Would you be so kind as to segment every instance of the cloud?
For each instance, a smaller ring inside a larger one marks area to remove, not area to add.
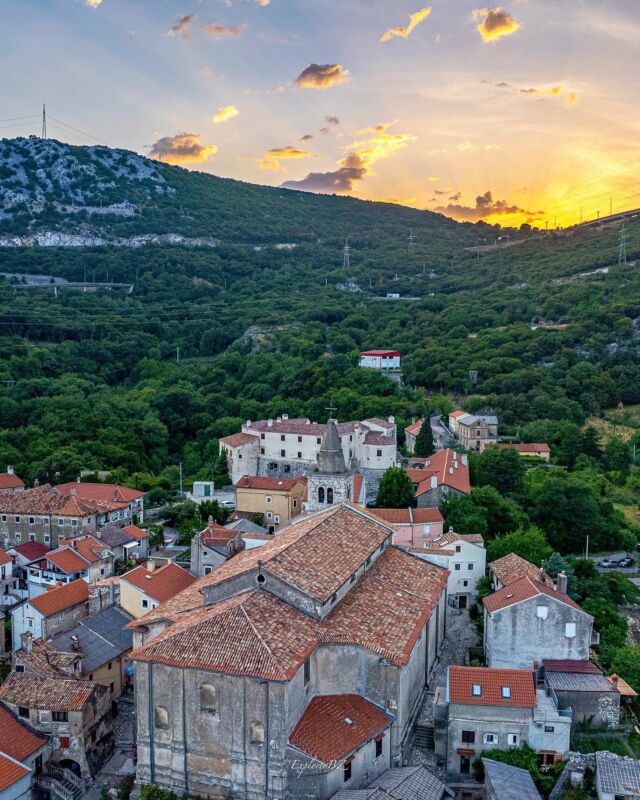
[[[453,217],[461,221],[469,221],[474,222],[485,219],[494,215],[524,214],[532,216],[534,212],[527,211],[515,205],[511,205],[503,200],[493,200],[491,191],[487,191],[482,195],[476,197],[475,206],[467,206],[461,205],[456,202],[461,196],[459,192],[453,195],[449,200],[455,201],[445,206],[440,206],[435,210]],[[544,212],[537,212],[538,215]]]
[[[306,134],[301,137],[300,136],[300,141],[308,141],[313,140],[314,136],[310,134]]]
[[[340,121],[338,117],[336,116],[325,116],[325,120],[328,124],[335,125],[340,125]]]
[[[578,98],[575,93],[571,92],[571,93],[567,94],[565,98],[565,106],[569,108],[574,106],[578,103]]]
[[[380,123],[379,125],[365,127],[355,131],[355,136],[363,136],[369,134],[375,134],[387,131],[390,127],[398,122],[397,119],[391,122]]]
[[[85,0],[85,5],[86,5],[92,8],[96,8],[100,6],[103,0]]]
[[[439,177],[437,176],[429,176],[428,181],[434,183],[438,182],[439,181]]]
[[[408,38],[413,31],[422,21],[428,17],[432,10],[431,7],[426,7],[410,15],[410,23],[405,27],[396,27],[388,29],[383,35],[380,40],[381,43],[386,42],[395,37]]]
[[[467,152],[472,151],[477,149],[477,145],[473,144],[468,141],[456,145],[456,150],[463,152]]]
[[[276,171],[280,169],[280,162],[286,160],[294,160],[313,156],[310,152],[289,145],[284,147],[267,150],[259,161],[259,169],[271,169]]]
[[[330,134],[330,130],[328,127],[324,127],[320,129],[320,133],[324,134],[322,135],[326,135]]]
[[[573,107],[578,101],[578,95],[574,92],[568,91],[564,85],[560,84],[555,84],[550,86],[534,87],[518,87],[506,82],[500,82],[490,84],[498,88],[508,90],[518,94],[535,97],[564,97],[564,103],[566,107]],[[488,81],[484,80],[480,83],[491,83]]]
[[[338,169],[322,173],[311,173],[301,180],[285,182],[282,187],[322,193],[347,193],[354,190],[355,184],[363,180],[377,161],[388,157],[398,150],[403,149],[418,137],[408,134],[392,134],[382,131],[368,138],[357,140],[348,145],[344,149],[349,151],[345,158],[338,162]]]
[[[228,106],[223,106],[218,109],[213,116],[213,121],[218,124],[225,122],[239,115],[239,111],[233,104]]]
[[[515,33],[521,26],[511,14],[499,7],[496,7],[491,9],[487,8],[473,10],[473,19],[481,20],[477,27],[477,29],[481,35],[484,42],[489,42],[496,41],[502,37]]]
[[[485,144],[484,146],[484,150],[487,151],[497,151],[501,150],[501,145],[495,144]]]
[[[245,23],[231,26],[215,23],[209,23],[202,26],[203,30],[212,37],[217,39],[234,37],[240,35],[246,27]]]
[[[311,63],[301,72],[295,80],[295,84],[300,88],[321,89],[326,89],[333,85],[348,81],[350,76],[349,71],[339,64],[332,64],[322,65]]]
[[[270,0],[256,0],[257,4],[264,7],[270,4]]]
[[[171,164],[177,164],[204,161],[217,152],[218,148],[214,145],[204,145],[200,143],[200,134],[188,133],[181,133],[174,136],[161,138],[152,145],[149,157]]]
[[[453,195],[449,197],[449,200],[453,202],[457,202],[461,199],[462,195],[463,194],[459,191]]]
[[[192,13],[179,18],[177,22],[171,27],[167,33],[168,36],[176,37],[175,36],[185,37],[189,35],[191,24],[196,17],[196,15]]]

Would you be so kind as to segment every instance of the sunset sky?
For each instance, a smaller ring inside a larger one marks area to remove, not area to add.
[[[37,115],[46,100],[50,136],[76,144],[104,143],[225,177],[394,202],[443,212],[456,218],[513,224],[567,225],[594,217],[640,205],[640,0],[507,0],[500,6],[469,0],[431,0],[426,4],[396,0],[2,0],[0,135],[10,137],[40,131]]]

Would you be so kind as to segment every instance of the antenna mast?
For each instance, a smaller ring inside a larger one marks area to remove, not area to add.
[[[42,115],[42,126],[41,139],[47,139],[47,135],[46,112],[46,108],[43,102]]]
[[[415,237],[411,228],[410,233],[408,240],[408,254],[410,257],[415,255]]]
[[[619,256],[618,265],[627,264],[626,232],[624,221],[621,226],[619,238]]]
[[[343,269],[349,272],[350,270],[350,248],[348,242],[348,237],[345,237],[345,242],[343,254]]]

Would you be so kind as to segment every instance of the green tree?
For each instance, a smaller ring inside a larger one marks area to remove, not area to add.
[[[380,480],[378,490],[376,503],[379,508],[409,508],[413,503],[414,497],[413,486],[407,473],[402,469],[398,467],[392,467],[387,469]]]
[[[560,572],[564,572],[567,578],[567,594],[574,599],[578,598],[577,587],[577,580],[571,560],[562,556],[555,551],[551,556],[544,561],[542,566],[548,576],[555,580]]]
[[[564,765],[561,761],[549,771],[541,772],[536,751],[525,744],[517,748],[513,748],[506,751],[497,749],[486,751],[482,754],[482,758],[493,760],[526,770],[529,772],[536,786],[543,795],[547,796],[553,787]],[[484,769],[481,758],[473,762],[474,775],[480,782],[484,777]]]
[[[526,530],[520,529],[512,533],[495,538],[487,543],[487,560],[490,562],[509,554],[514,553],[520,556],[536,566],[540,565],[552,555],[552,549],[543,532],[534,525]]]
[[[499,492],[504,493],[513,493],[521,491],[523,477],[525,469],[521,458],[515,450],[494,445],[484,449],[477,459],[475,469],[476,482],[480,486],[491,486]]]
[[[625,644],[628,627],[626,619],[619,612],[615,604],[602,597],[587,597],[581,604],[584,611],[593,616],[595,629],[600,632],[600,647],[618,648]]]
[[[603,452],[600,443],[599,433],[593,425],[589,425],[582,430],[581,435],[580,449],[582,453],[598,461],[602,460]]]
[[[624,478],[629,472],[632,459],[631,450],[628,444],[618,437],[612,437],[607,443],[605,447],[603,459],[604,465],[606,470],[612,472],[619,472]]]
[[[225,487],[231,485],[231,480],[228,468],[228,458],[226,450],[222,450],[219,454],[214,469],[214,482],[217,487]]]
[[[559,464],[572,468],[575,464],[576,459],[580,453],[582,444],[580,430],[576,424],[569,421],[563,421],[559,427],[557,437],[557,445],[556,458]]]
[[[414,452],[414,456],[422,458],[426,458],[433,454],[435,451],[431,426],[429,418],[423,420],[422,425],[415,441]]]

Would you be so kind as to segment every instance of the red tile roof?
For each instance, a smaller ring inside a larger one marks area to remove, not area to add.
[[[546,453],[550,453],[550,448],[548,444],[544,443],[520,443],[516,444],[502,443],[497,446],[503,449],[513,449],[520,453],[529,454]]]
[[[289,744],[321,762],[328,764],[345,759],[350,754],[380,734],[390,726],[392,718],[367,700],[357,695],[327,695],[313,698],[296,724],[289,737]]]
[[[221,438],[219,442],[233,448],[242,446],[249,443],[258,441],[258,436],[240,432],[232,435]]]
[[[0,752],[0,793],[12,786],[30,773],[30,769],[25,766],[14,761]]]
[[[46,558],[65,574],[73,574],[79,572],[86,571],[89,567],[89,563],[79,554],[72,548],[68,546],[63,546],[46,554]]]
[[[485,542],[481,534],[459,534],[450,529],[449,531],[444,532],[442,536],[437,539],[434,543],[437,546],[449,545],[455,542],[460,541],[483,546]]]
[[[33,542],[29,541],[11,548],[14,550],[24,558],[31,562],[42,558],[52,549],[42,543],[35,541]]]
[[[121,485],[115,484],[83,482],[71,482],[57,485],[57,490],[62,494],[68,496],[74,496],[84,500],[92,501],[100,503],[122,503],[126,504],[130,502],[144,497],[144,492],[129,488]]]
[[[0,751],[19,761],[23,761],[45,745],[47,741],[45,737],[37,734],[19,720],[0,703]]]
[[[262,433],[292,434],[313,436],[321,438],[326,431],[326,424],[322,423],[313,422],[306,418],[279,418],[271,420],[269,425],[269,420],[260,420],[254,421],[249,425],[244,425],[245,433],[250,433],[256,431],[257,434]],[[353,432],[360,424],[356,422],[338,423],[338,435],[345,435]]]
[[[456,410],[448,415],[450,419],[451,418],[458,418],[467,414],[468,413],[461,410]]]
[[[370,510],[370,513],[391,524],[413,524],[436,523],[444,523],[444,518],[438,508],[424,508],[390,509],[376,508]]]
[[[363,441],[364,445],[379,446],[396,446],[396,440],[395,436],[391,436],[374,431],[368,431],[365,435]]]
[[[549,586],[525,576],[504,587],[483,599],[484,606],[488,613],[493,613],[518,603],[540,595],[545,595],[574,608],[589,616],[573,599]]]
[[[83,558],[92,563],[102,560],[106,552],[107,558],[111,554],[106,544],[90,536],[85,539],[81,539],[73,540],[72,546]]]
[[[489,569],[503,586],[509,585],[524,576],[528,576],[535,580],[540,580],[542,576],[546,582],[548,579],[545,573],[538,567],[513,552],[494,561],[489,564]]]
[[[66,495],[60,492],[58,487],[53,488],[47,484],[23,491],[12,493],[0,493],[0,511],[9,514],[27,514],[82,518],[111,510],[122,508],[127,504],[120,502],[97,502],[79,497]]]
[[[556,672],[586,674],[602,674],[600,668],[588,660],[576,660],[566,659],[562,660],[544,659],[543,664],[545,671]]]
[[[431,490],[431,477],[436,476],[438,486],[445,485],[462,493],[469,493],[471,490],[468,464],[462,462],[463,456],[448,448],[433,455],[424,461],[425,466],[421,469],[405,469],[413,484],[417,484],[416,497]]]
[[[122,528],[123,532],[141,541],[149,537],[149,531],[132,524]]]
[[[496,669],[477,667],[450,666],[448,670],[448,699],[450,703],[497,706],[532,708],[536,707],[536,691],[533,672],[525,670],[503,669]],[[473,696],[473,685],[479,685],[481,689],[481,696]],[[510,698],[503,698],[502,687],[508,687],[510,691]]]
[[[244,476],[238,480],[235,486],[236,489],[243,489],[262,490],[276,492],[289,492],[299,483],[306,483],[306,478],[294,478],[288,479],[264,476]]]
[[[13,563],[11,558],[4,550],[0,549],[0,565],[4,565]]]
[[[173,597],[184,589],[195,583],[196,578],[189,574],[186,570],[174,563],[170,563],[150,571],[144,566],[140,566],[121,576],[121,580],[134,586],[149,596],[161,603]]]
[[[53,588],[43,594],[29,600],[28,603],[34,608],[46,617],[64,610],[80,603],[87,601],[89,596],[89,588],[87,583],[83,579],[78,579],[68,584]]]
[[[405,433],[416,435],[420,432],[421,428],[422,428],[423,420],[417,420],[417,421],[408,426],[404,428]]]
[[[0,490],[13,489],[20,488],[24,487],[24,482],[14,473],[0,473]]]
[[[95,691],[99,684],[83,680],[51,678],[42,677],[29,672],[12,672],[0,687],[0,700],[13,705],[37,709],[49,709],[55,711],[72,711],[81,710]]]
[[[360,356],[400,356],[401,354],[399,350],[395,350],[373,349],[375,350],[361,351]]]

